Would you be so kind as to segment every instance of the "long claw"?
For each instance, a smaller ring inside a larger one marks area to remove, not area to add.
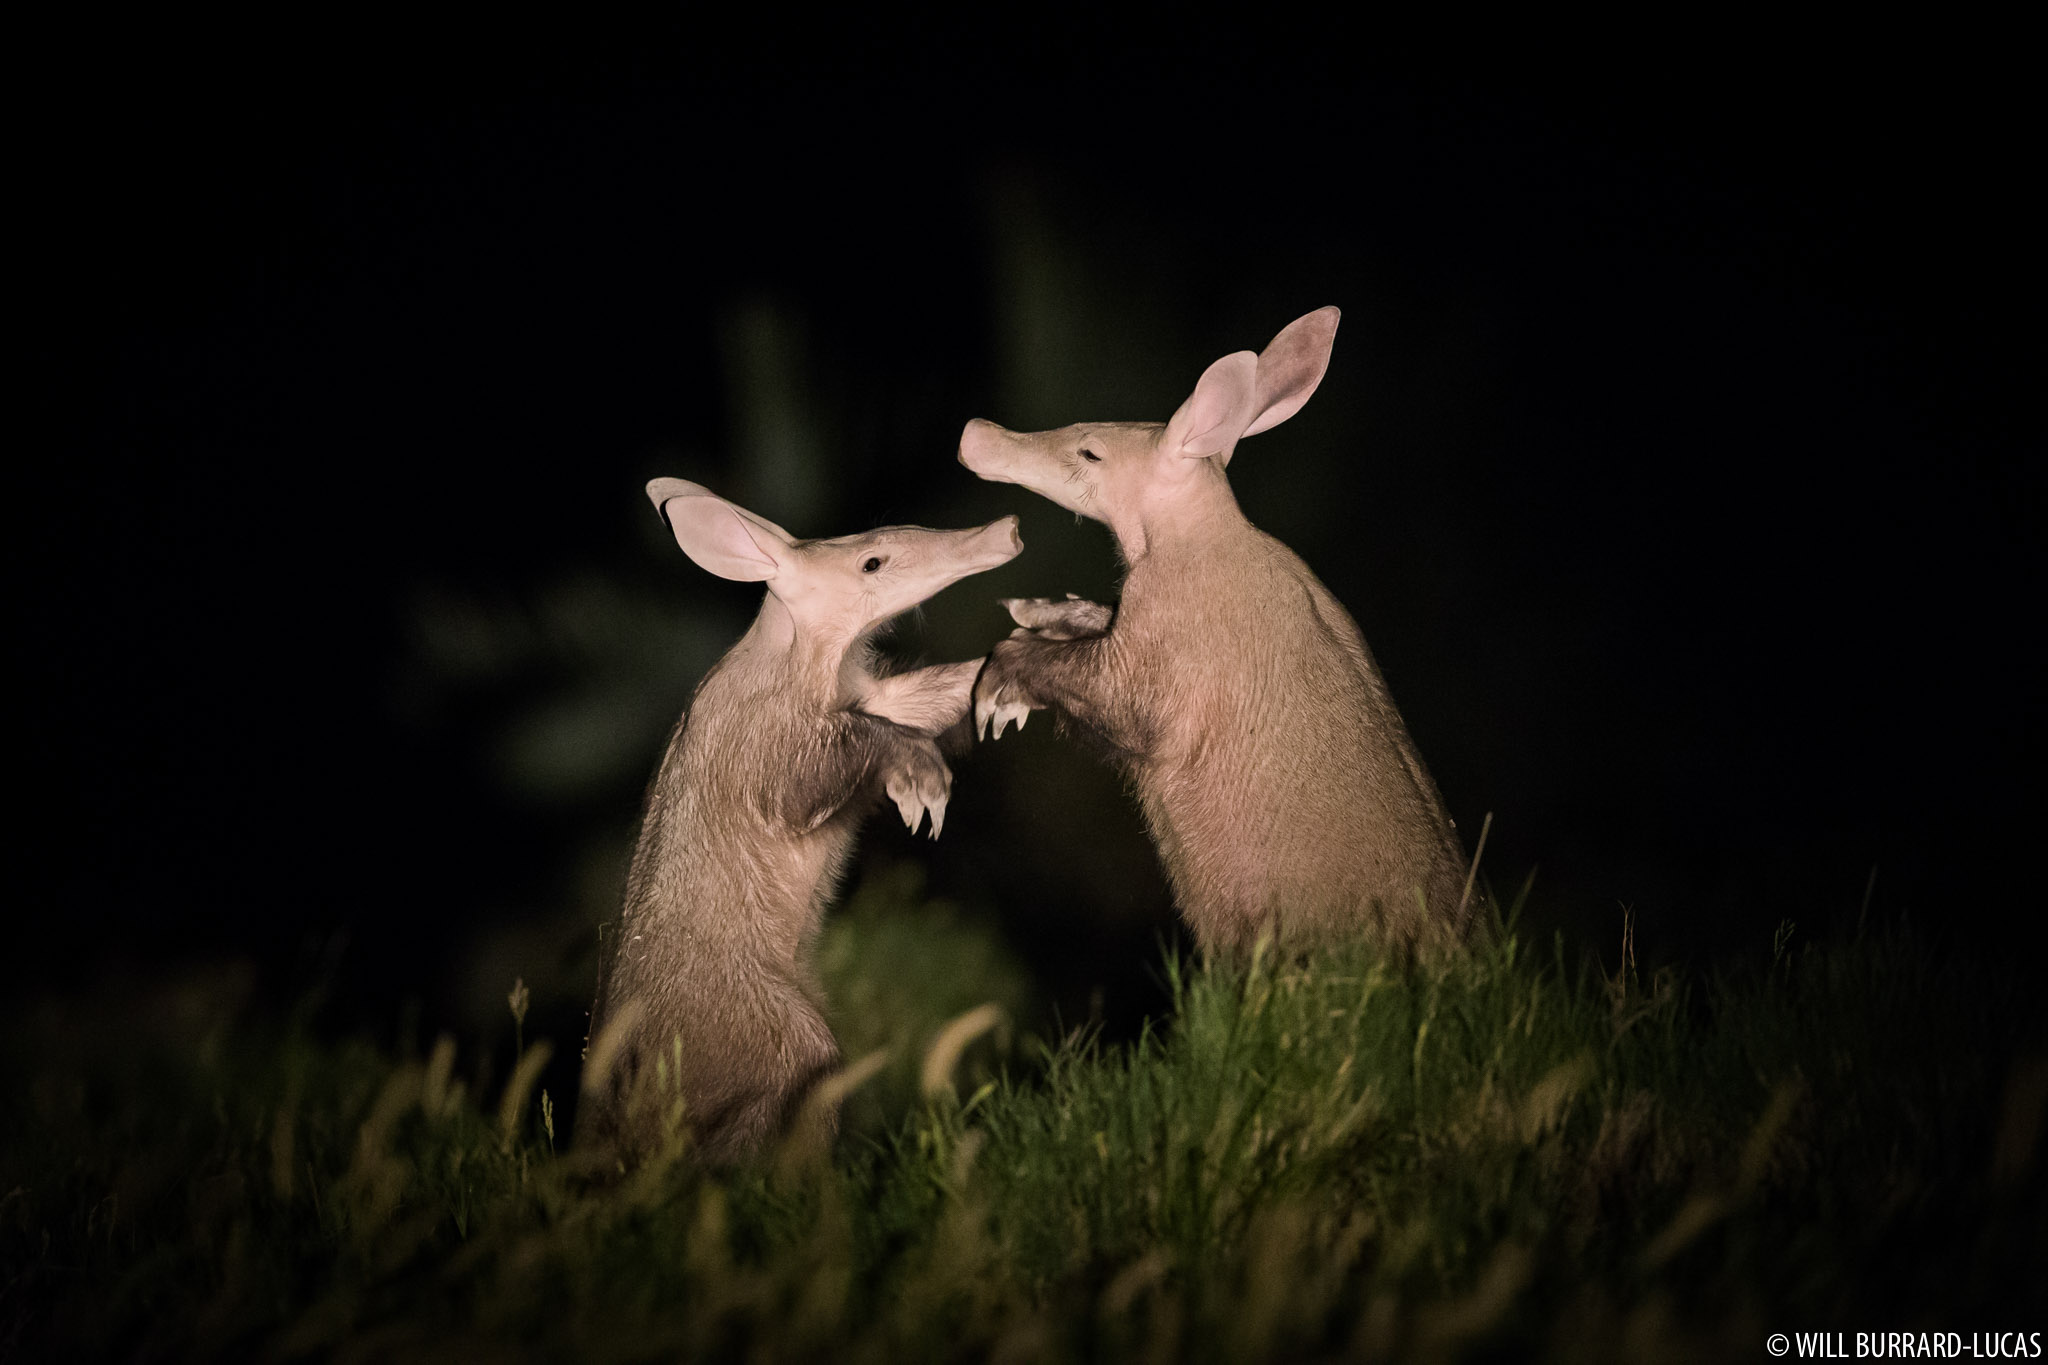
[[[947,802],[947,798],[941,797],[936,804],[928,806],[928,810],[930,817],[929,838],[935,841],[939,838],[942,829]]]
[[[907,828],[914,834],[922,818],[923,808],[914,796],[906,795],[895,797],[899,813]]]
[[[993,738],[1000,738],[1004,731],[1013,723],[1020,733],[1031,709],[1026,702],[998,702],[992,707],[991,719]]]

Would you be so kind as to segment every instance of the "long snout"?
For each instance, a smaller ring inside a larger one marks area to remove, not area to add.
[[[862,629],[870,629],[899,613],[912,609],[960,580],[998,567],[1015,558],[1023,549],[1018,520],[1013,514],[976,528],[940,530],[917,527],[892,528],[883,533],[904,549],[904,564],[898,572],[875,579],[868,578],[864,566],[870,559],[870,549],[857,540],[840,563],[844,574],[865,586],[857,595],[866,619]]]
[[[1000,425],[984,419],[975,418],[969,421],[963,430],[958,453],[958,461],[982,479],[998,482],[1015,482],[1004,471],[1006,450],[1013,434]]]
[[[988,571],[1007,563],[1021,553],[1023,546],[1017,516],[1009,515],[977,528],[938,533],[944,537],[928,561],[928,574],[919,590],[921,600],[966,577]]]
[[[1008,562],[1022,552],[1023,546],[1018,518],[1014,514],[1005,516],[980,528],[971,534],[970,549],[972,567],[965,569],[966,573],[982,572]]]

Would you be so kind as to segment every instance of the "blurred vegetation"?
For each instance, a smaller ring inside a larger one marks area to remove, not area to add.
[[[992,1007],[992,1033],[974,1051],[960,1056],[958,1074],[963,1084],[979,1085],[992,1078],[994,1064],[1013,1047],[1019,1027],[1044,1028],[1050,1021],[1039,1017],[1035,982],[1000,939],[956,904],[923,896],[925,877],[919,865],[899,862],[863,884],[824,929],[815,955],[827,996],[828,1017],[844,1058],[854,1062],[878,1052],[887,1053],[887,1065],[851,1096],[841,1122],[850,1131],[877,1133],[911,1107],[921,1092],[921,1058],[948,1022],[979,1008]]]
[[[911,876],[859,896],[822,949],[849,1050],[890,1048],[832,1154],[786,1152],[723,1178],[698,1172],[682,1143],[623,1179],[570,1151],[557,1097],[534,1087],[549,1040],[526,1027],[507,1083],[445,1037],[419,1056],[324,1044],[240,1013],[232,979],[35,1012],[7,1036],[0,1188],[0,1354],[30,1358],[1004,1359],[1746,1359],[1773,1330],[2007,1328],[2047,1280],[2048,1173],[2041,1162],[2048,1042],[2015,967],[1934,949],[1902,928],[1806,947],[1788,924],[1770,951],[1705,977],[1571,964],[1509,935],[1468,960],[1405,968],[1356,951],[1312,962],[1173,967],[1174,1016],[1126,1047],[1003,1029],[1020,980],[999,949],[943,906],[920,906]]]

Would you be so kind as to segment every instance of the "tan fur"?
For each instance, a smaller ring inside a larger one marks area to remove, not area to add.
[[[979,659],[886,678],[874,674],[866,638],[880,622],[960,577],[1005,561],[1019,549],[1013,518],[976,531],[945,532],[899,527],[834,541],[799,542],[747,513],[742,533],[760,542],[773,573],[753,573],[686,540],[684,547],[716,573],[768,579],[770,590],[748,634],[704,677],[651,782],[620,919],[592,1014],[592,1058],[612,1058],[608,1075],[586,1077],[586,1109],[578,1141],[635,1157],[658,1145],[678,1116],[707,1162],[729,1163],[757,1153],[787,1126],[816,1082],[838,1065],[838,1048],[824,1020],[810,951],[861,821],[886,792],[913,826],[929,811],[936,838],[951,782],[934,738],[964,718]],[[887,573],[862,574],[860,565],[876,556],[887,560]],[[658,481],[657,504],[678,495],[676,481]]]
[[[977,719],[1000,719],[1025,707],[1056,706],[1105,739],[1131,777],[1183,914],[1204,951],[1243,951],[1266,933],[1295,948],[1366,937],[1400,948],[1455,942],[1468,933],[1474,908],[1463,902],[1465,858],[1445,809],[1354,621],[1296,554],[1243,518],[1224,470],[1238,436],[1281,405],[1291,414],[1322,376],[1319,362],[1303,385],[1298,345],[1285,383],[1258,388],[1249,352],[1219,361],[1172,424],[1097,423],[1021,435],[978,420],[963,434],[961,460],[983,477],[1020,483],[1112,526],[1129,568],[1107,630],[1074,638],[1096,604],[1043,601],[1010,605],[1022,631],[995,647],[977,688]]]

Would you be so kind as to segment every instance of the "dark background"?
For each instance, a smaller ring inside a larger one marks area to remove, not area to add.
[[[1611,73],[1597,80],[1365,78],[1326,43],[1239,60],[1038,40],[1005,65],[866,36],[774,64],[681,30],[584,42],[548,34],[159,32],[57,45],[21,175],[33,407],[55,410],[45,436],[16,438],[21,792],[28,804],[9,989],[75,989],[115,971],[244,958],[281,999],[325,979],[345,1017],[485,1018],[520,973],[565,1015],[591,993],[596,922],[615,907],[641,786],[696,678],[743,629],[759,590],[715,581],[677,553],[639,491],[654,474],[693,477],[805,535],[1023,515],[1026,554],[943,595],[896,637],[905,652],[968,658],[1002,633],[996,595],[1114,591],[1109,535],[952,462],[967,417],[1026,427],[1169,415],[1207,363],[1328,302],[1345,309],[1330,375],[1306,410],[1241,449],[1231,473],[1246,513],[1294,547],[1356,614],[1468,840],[1493,812],[1486,868],[1505,891],[1539,867],[1530,924],[1612,949],[1627,904],[1651,956],[1765,952],[1781,919],[1822,934],[1870,909],[1993,945],[2033,919],[2041,450],[2037,103],[1994,72]],[[944,840],[927,846],[878,816],[862,841],[864,870],[909,860],[1016,945],[1054,998],[1140,1009],[1170,908],[1138,822],[1112,776],[1042,725],[964,760]]]

